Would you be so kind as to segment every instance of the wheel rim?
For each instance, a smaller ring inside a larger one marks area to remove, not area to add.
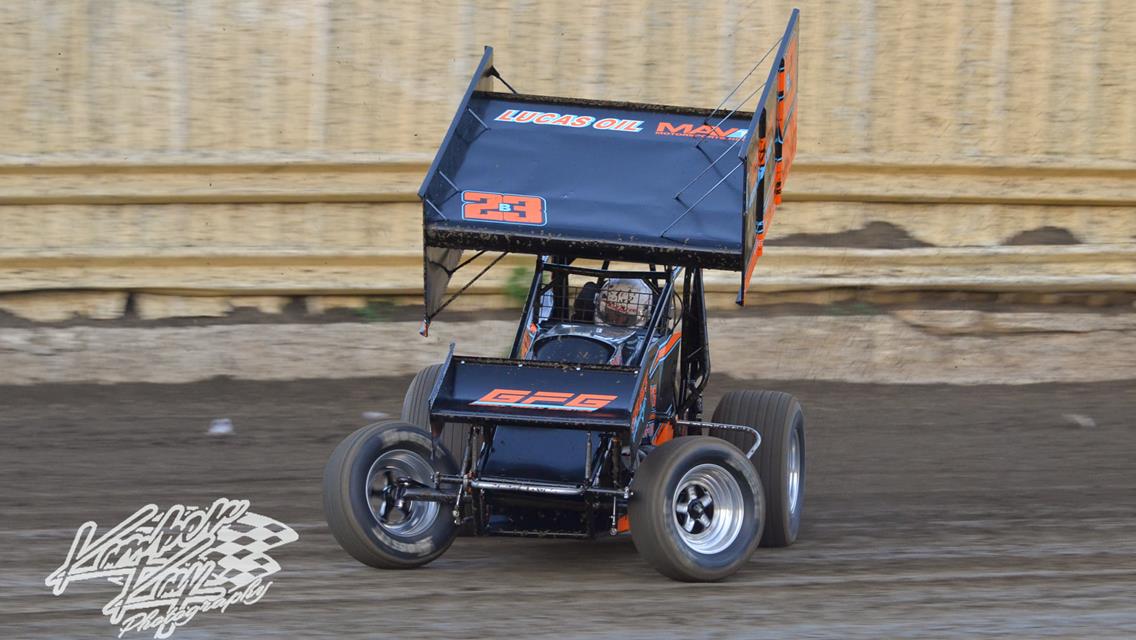
[[[713,464],[701,464],[689,470],[679,481],[672,499],[672,508],[681,540],[692,550],[701,554],[713,554],[725,550],[738,538],[744,519],[744,500],[741,487],[736,478],[724,468]]]
[[[791,514],[795,514],[799,511],[800,495],[801,463],[801,451],[799,430],[793,429],[791,436],[787,464],[787,477],[789,510]]]
[[[433,524],[439,513],[439,504],[434,502],[416,502],[404,500],[399,504],[396,480],[400,477],[407,477],[424,484],[432,482],[434,470],[430,462],[418,454],[407,450],[396,449],[384,452],[372,464],[367,475],[365,488],[369,507],[376,522],[384,531],[404,537],[414,537],[424,532]]]

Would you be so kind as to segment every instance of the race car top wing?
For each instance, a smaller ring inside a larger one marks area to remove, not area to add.
[[[795,147],[796,43],[798,11],[794,11],[769,75],[757,113],[505,93],[489,90],[493,78],[500,78],[488,47],[419,191],[424,211],[426,323],[440,308],[450,276],[461,263],[461,251],[470,250],[570,256],[735,270],[744,274],[738,300],[740,304],[772,213],[776,179],[785,180]],[[786,108],[781,120],[778,97],[783,95]]]
[[[746,194],[743,231],[746,244],[744,254],[745,258],[737,303],[743,305],[757,259],[762,255],[764,240],[772,220],[776,205],[780,204],[783,185],[787,178],[797,148],[797,122],[799,11],[795,9],[792,13],[762,90],[758,105],[748,126],[751,132],[740,159],[744,162]]]

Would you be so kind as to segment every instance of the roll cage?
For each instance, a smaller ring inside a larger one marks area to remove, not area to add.
[[[680,379],[675,400],[675,418],[687,420],[699,420],[701,413],[701,393],[707,382],[710,370],[708,341],[705,328],[706,314],[701,268],[648,265],[646,269],[612,268],[611,261],[604,261],[599,268],[578,265],[575,258],[537,256],[534,272],[510,353],[512,359],[524,358],[542,324],[571,321],[575,305],[569,280],[570,275],[594,278],[597,290],[606,280],[618,278],[640,279],[647,283],[654,295],[650,318],[632,355],[624,360],[622,365],[633,368],[642,366],[653,345],[677,333],[681,338],[680,363],[675,370]],[[544,318],[537,312],[542,309],[549,310]],[[683,285],[680,290],[678,284],[681,276]]]
[[[479,534],[590,537],[606,529],[612,534],[626,530],[625,515],[633,478],[643,457],[669,438],[697,433],[709,426],[747,431],[755,436],[751,456],[761,438],[751,427],[702,423],[702,396],[710,371],[702,270],[697,267],[646,265],[642,268],[624,268],[605,260],[598,267],[581,265],[574,256],[538,256],[509,358],[483,358],[450,354],[443,364],[429,402],[431,426],[436,442],[447,427],[467,425],[465,440],[454,453],[460,470],[456,475],[438,474],[432,486],[406,484],[403,496],[413,500],[452,501],[455,520],[463,520],[462,501],[471,497],[470,518]],[[638,340],[620,364],[571,362],[535,357],[531,351],[538,334],[566,322],[578,322],[572,280],[591,279],[595,287],[612,278],[636,278],[648,283],[653,295],[650,318],[644,326],[635,328]]]

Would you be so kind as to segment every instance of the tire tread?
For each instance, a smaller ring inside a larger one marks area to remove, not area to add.
[[[401,413],[402,420],[430,432],[429,410],[428,401],[438,376],[442,368],[442,364],[434,364],[420,370],[411,383],[405,395]],[[465,449],[469,431],[469,425],[458,423],[446,423],[441,436],[442,445],[451,453],[451,458],[455,465],[459,467],[458,458]]]
[[[765,547],[782,547],[790,545],[795,540],[782,513],[778,492],[786,472],[787,460],[782,451],[793,425],[794,417],[800,406],[796,398],[785,392],[766,390],[743,390],[729,392],[723,396],[713,414],[712,422],[752,426],[762,433],[763,442],[752,460],[767,490],[767,522],[761,543]],[[711,428],[709,434],[732,443],[744,452],[753,444],[753,437],[744,432]],[[802,466],[802,493],[804,489],[804,467]]]

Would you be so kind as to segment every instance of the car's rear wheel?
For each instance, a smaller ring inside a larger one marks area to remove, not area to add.
[[[800,403],[791,394],[774,391],[757,391],[745,390],[726,393],[714,411],[712,422],[750,426],[756,429],[762,436],[762,443],[754,456],[753,463],[765,487],[767,500],[767,520],[761,544],[767,547],[784,547],[794,543],[799,533],[805,497],[805,422]],[[710,434],[734,444],[744,452],[754,443],[752,434],[740,431],[710,428]]]
[[[405,477],[424,485],[432,485],[434,472],[452,474],[456,472],[448,454],[431,457],[431,439],[428,433],[401,421],[369,425],[348,436],[334,451],[325,468],[323,487],[325,515],[333,536],[350,555],[362,563],[379,568],[400,569],[421,566],[440,556],[452,543],[457,531],[449,506],[436,502],[400,500],[396,480]]]
[[[760,480],[753,466],[735,446],[715,438],[694,436],[673,439],[654,449],[641,464],[632,483],[633,496],[629,504],[629,516],[633,541],[642,556],[659,572],[676,580],[694,582],[716,581],[735,573],[751,556],[761,536],[764,519],[764,497]]]
[[[407,390],[402,407],[401,419],[405,422],[418,426],[427,432],[431,431],[429,416],[429,398],[442,369],[442,364],[436,364],[424,368],[417,373]],[[443,445],[451,454],[451,459],[455,466],[460,466],[458,459],[463,453],[467,445],[470,428],[469,424],[453,423],[445,423],[440,439]]]

